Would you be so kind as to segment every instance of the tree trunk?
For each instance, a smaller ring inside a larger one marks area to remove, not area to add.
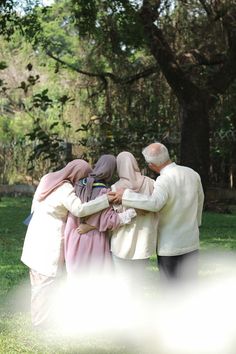
[[[180,107],[181,135],[180,151],[181,159],[181,164],[185,165],[194,169],[200,174],[204,188],[207,186],[209,169],[209,123],[208,114],[209,110],[208,105],[209,93],[197,86],[191,78],[191,75],[187,75],[182,69],[179,64],[174,53],[166,39],[161,29],[153,23],[153,17],[155,14],[148,0],[143,1],[143,5],[140,13],[140,17],[143,27],[147,44],[150,50],[160,67],[169,85],[172,89],[178,100]]]
[[[180,154],[181,160],[181,164],[185,165],[194,169],[200,174],[204,188],[205,189],[208,183],[209,171],[209,129],[208,106],[207,101],[203,95],[194,95],[191,101],[188,100],[187,102],[183,100],[179,102],[180,106],[181,134]]]

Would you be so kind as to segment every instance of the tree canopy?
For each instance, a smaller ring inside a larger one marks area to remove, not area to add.
[[[178,161],[197,170],[200,174],[206,186],[209,181],[218,180],[214,177],[220,164],[226,179],[235,178],[233,158],[235,151],[235,143],[232,149],[230,138],[235,140],[235,125],[234,94],[236,71],[236,2],[225,0],[220,1],[204,0],[151,0],[135,1],[117,0],[113,1],[57,0],[49,6],[43,6],[38,2],[27,2],[26,10],[17,13],[15,4],[10,1],[2,2],[1,33],[10,43],[16,36],[15,30],[10,29],[12,23],[17,24],[18,35],[31,43],[34,56],[44,64],[48,75],[58,83],[62,78],[65,90],[60,97],[67,97],[66,104],[73,104],[86,114],[79,114],[79,119],[73,121],[71,132],[73,138],[85,147],[84,154],[93,159],[106,150],[116,153],[124,149],[131,149],[139,159],[141,148],[152,141],[159,140],[166,144]],[[56,126],[56,120],[48,125],[48,137]],[[67,113],[62,120],[58,119],[58,124],[68,124]],[[21,83],[23,91],[33,83]],[[69,77],[70,87],[65,86],[65,77]],[[40,118],[38,122],[40,129],[44,129]],[[47,96],[50,100],[52,84]],[[31,132],[31,139],[39,137]],[[2,60],[2,72],[6,69]],[[66,139],[60,133],[58,139]],[[49,145],[56,142],[48,140]],[[48,107],[45,111],[52,114]],[[223,158],[225,162],[222,168]]]

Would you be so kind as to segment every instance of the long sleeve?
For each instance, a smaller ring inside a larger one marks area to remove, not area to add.
[[[116,229],[119,225],[120,224],[120,220],[117,212],[111,207],[110,207],[100,212],[95,214],[86,219],[86,223],[92,226],[96,227],[96,229],[100,232],[104,232],[110,230]]]
[[[129,224],[132,220],[137,215],[134,209],[128,209],[120,213],[118,213],[112,208],[114,207],[110,207],[96,214],[92,215],[86,219],[86,223],[92,226],[96,227],[96,229],[100,232],[104,232],[108,230],[114,230],[120,226],[127,224]]]
[[[198,196],[198,205],[197,214],[198,226],[201,226],[202,219],[202,215],[204,199],[204,194],[200,178],[199,176]]]
[[[126,189],[123,195],[122,201],[122,205],[128,207],[134,208],[141,209],[153,212],[157,212],[162,209],[162,208],[165,204],[168,198],[168,191],[163,179],[159,176],[154,184],[154,189],[152,195],[150,196],[142,194],[136,193],[128,189]]]
[[[136,209],[130,208],[122,212],[119,212],[118,214],[120,221],[120,226],[130,224],[133,218],[137,216],[137,214],[135,210]]]
[[[71,246],[71,242],[73,245],[73,241],[76,241],[76,236],[78,236],[77,232],[78,222],[78,218],[73,215],[70,212],[68,215],[66,224],[64,232],[64,250],[66,260],[68,257],[68,255],[73,249]]]
[[[86,203],[82,203],[81,201],[76,195],[73,188],[70,184],[66,183],[65,182],[64,187],[68,189],[68,194],[67,192],[65,196],[64,194],[63,203],[64,207],[68,210],[74,215],[78,217],[84,217],[98,212],[104,209],[109,207],[109,204],[108,199],[106,194],[103,195],[98,197],[97,198]]]
[[[31,213],[33,213],[35,209],[36,207],[37,209],[37,205],[39,202],[37,199],[38,194],[37,193],[37,188],[36,190],[33,197],[31,208]]]

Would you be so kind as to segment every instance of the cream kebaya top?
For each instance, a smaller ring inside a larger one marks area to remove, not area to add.
[[[26,233],[21,260],[25,264],[30,268],[46,276],[56,276],[60,263],[63,258],[63,243],[65,223],[67,219],[68,211],[78,217],[82,217],[93,214],[110,206],[109,205],[107,195],[104,195],[86,203],[82,204],[81,200],[76,196],[72,184],[66,182],[64,183],[56,189],[43,200],[39,202],[37,201],[35,196],[32,204],[32,208],[34,212]]]
[[[130,224],[122,226],[112,232],[111,241],[111,252],[117,257],[125,259],[142,259],[149,258],[151,255],[156,254],[157,234],[158,218],[158,214],[155,212],[147,212],[145,211],[141,213],[138,210],[136,218],[134,218]],[[153,190],[154,182],[151,178],[145,176],[140,192],[145,194],[147,198],[150,196]],[[127,208],[125,206],[121,206],[121,210],[120,208],[115,206],[119,211],[123,211]],[[114,192],[115,190],[114,185],[111,187]]]

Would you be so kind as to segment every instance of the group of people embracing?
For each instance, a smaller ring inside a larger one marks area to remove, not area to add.
[[[72,161],[59,171],[49,173],[42,177],[34,195],[31,209],[32,217],[27,229],[21,260],[30,268],[31,292],[31,312],[33,325],[37,326],[46,321],[48,314],[47,297],[64,267],[69,278],[75,278],[83,274],[109,270],[122,276],[136,279],[144,273],[151,256],[157,254],[157,259],[160,278],[166,280],[175,280],[197,276],[197,258],[199,246],[199,233],[204,197],[200,176],[190,168],[178,165],[170,160],[168,149],[162,143],[152,143],[141,151],[149,168],[158,174],[156,181],[142,174],[135,158],[130,152],[121,152],[117,157],[107,154],[101,156],[93,168],[85,160],[77,159]],[[119,178],[111,187],[110,182],[116,170]],[[191,266],[185,264],[190,258]]]

